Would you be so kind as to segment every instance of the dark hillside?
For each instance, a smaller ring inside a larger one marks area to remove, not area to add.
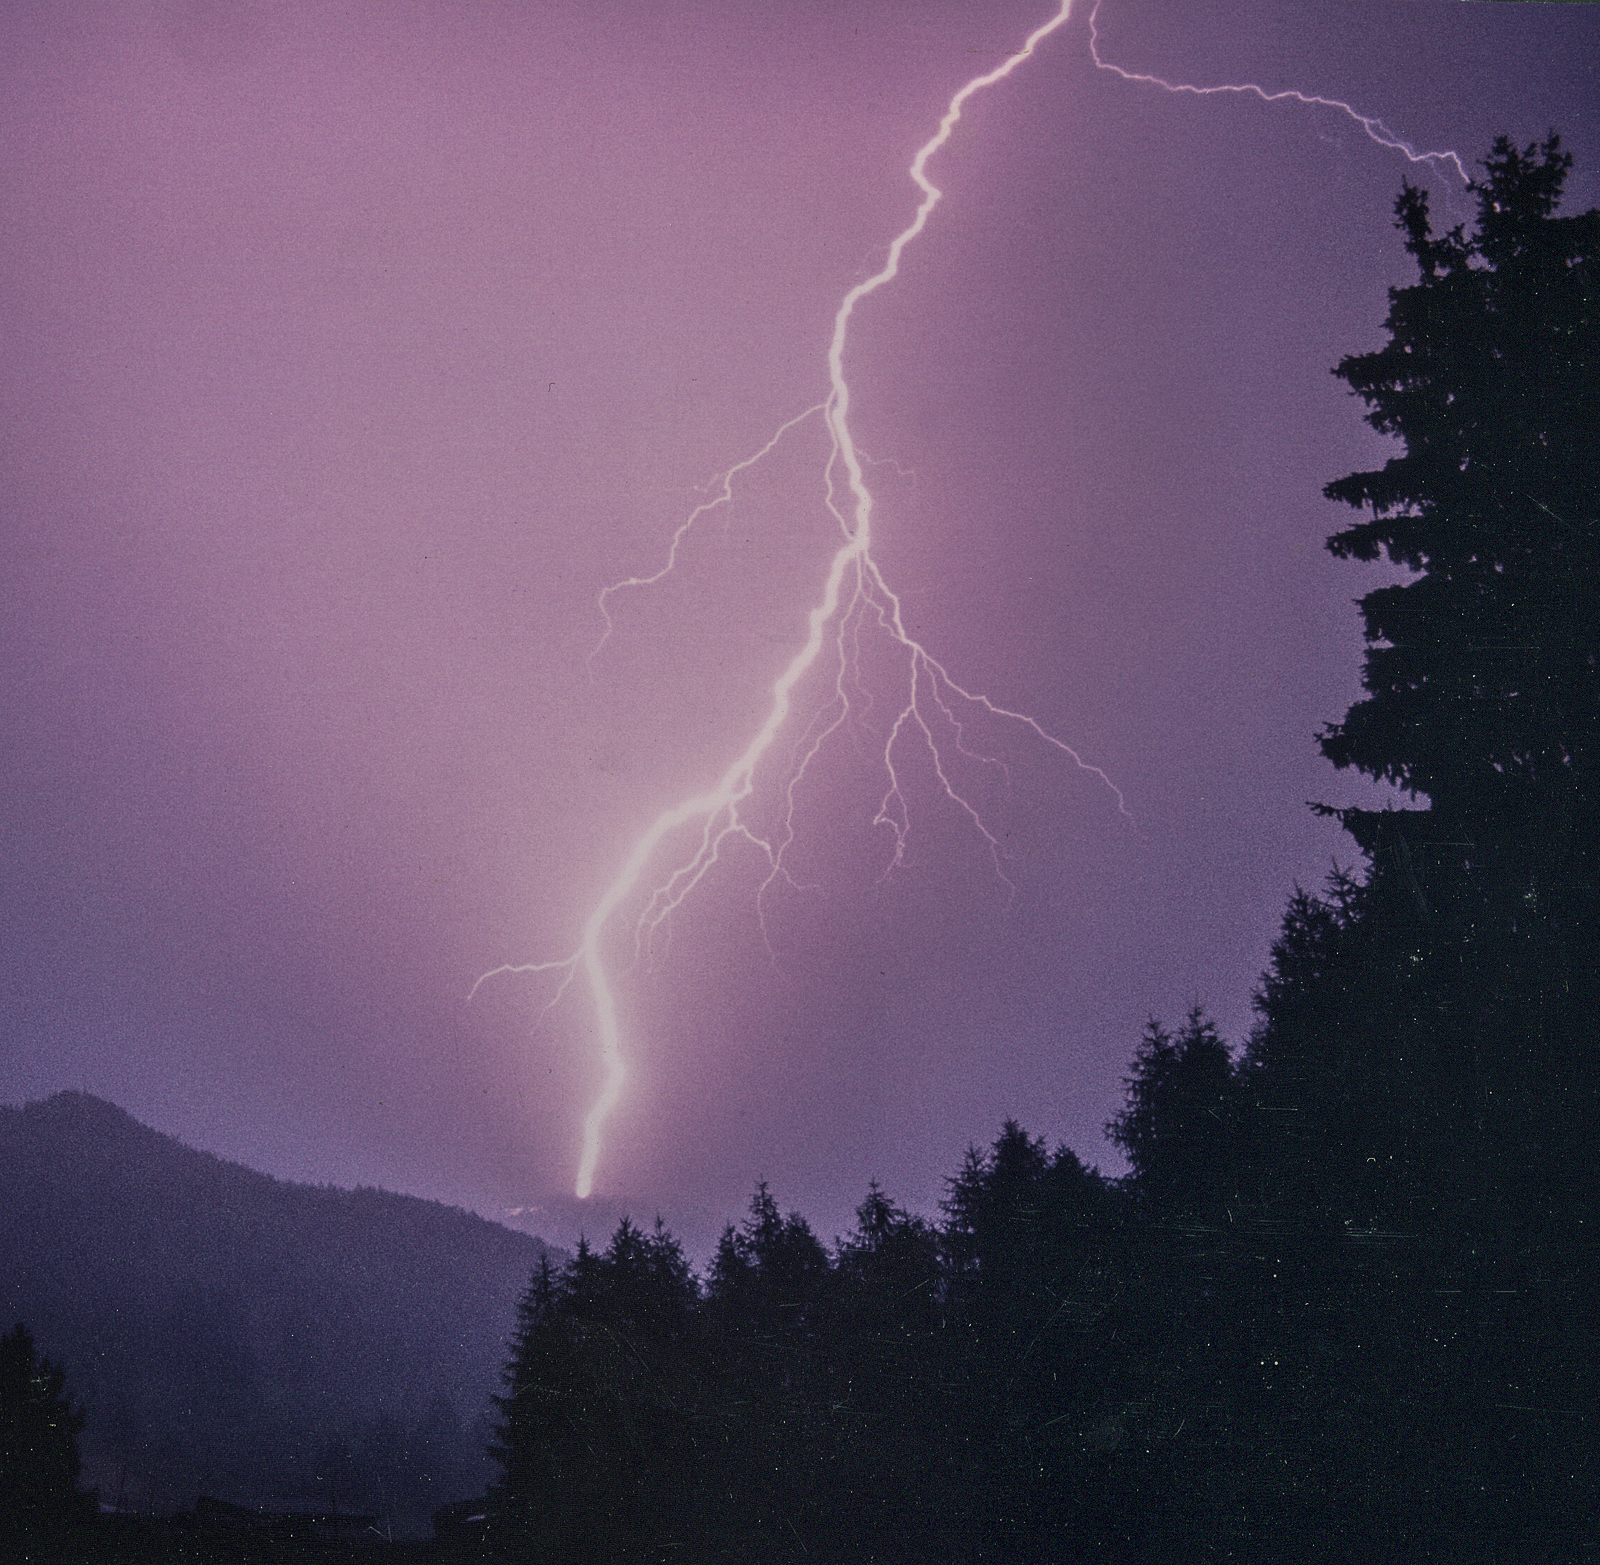
[[[106,1499],[170,1510],[204,1492],[247,1503],[314,1504],[393,1515],[397,1526],[425,1530],[432,1508],[483,1486],[485,1433],[519,1293],[545,1252],[544,1244],[461,1210],[385,1191],[292,1185],[184,1146],[91,1095],[69,1092],[20,1108],[0,1107],[0,1321],[27,1321],[43,1349],[63,1365],[88,1417],[83,1437],[86,1474]]]

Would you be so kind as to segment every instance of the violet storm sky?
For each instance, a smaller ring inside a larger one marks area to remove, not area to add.
[[[571,1196],[583,1117],[600,1083],[593,1010],[579,981],[546,1013],[562,973],[476,979],[492,967],[570,957],[606,884],[659,811],[714,784],[760,724],[841,536],[827,509],[825,426],[804,420],[686,536],[670,579],[612,596],[605,645],[600,589],[660,569],[673,532],[729,469],[826,394],[833,314],[916,210],[908,164],[962,83],[1002,62],[1051,11],[1036,0],[827,2],[536,0],[11,1],[0,20],[4,217],[0,1100],[84,1086],[194,1144],[295,1179],[374,1183],[459,1202],[563,1241],[658,1211],[700,1252],[761,1177],[831,1237],[872,1179],[927,1211],[966,1148],[1010,1117],[1115,1169],[1101,1134],[1144,1021],[1205,1003],[1236,1042],[1287,895],[1353,851],[1304,801],[1371,797],[1318,759],[1313,734],[1358,692],[1357,596],[1376,578],[1323,552],[1342,516],[1321,485],[1384,452],[1330,366],[1380,340],[1386,288],[1409,276],[1390,213],[1402,177],[1425,178],[1448,221],[1468,214],[1458,183],[1376,145],[1339,111],[1232,96],[1174,96],[1095,67],[1085,4],[1005,80],[973,99],[928,172],[945,197],[890,283],[860,304],[846,346],[852,425],[874,498],[873,553],[914,637],[965,686],[1032,718],[1112,779],[1127,803],[1024,725],[961,709],[962,737],[932,716],[948,776],[999,844],[998,862],[909,727],[899,742],[905,846],[881,820],[884,752],[907,662],[862,619],[851,712],[797,782],[784,877],[736,838],[632,966],[631,918],[606,933],[630,1073],[586,1204]],[[1577,160],[1569,206],[1600,201],[1600,11],[1581,5],[1101,0],[1102,58],[1195,85],[1247,81],[1346,100],[1416,146],[1480,158],[1495,135],[1562,134]],[[773,833],[803,737],[829,723],[837,669],[824,658],[757,778],[748,819]]]

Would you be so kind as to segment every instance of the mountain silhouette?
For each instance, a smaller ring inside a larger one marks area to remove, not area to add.
[[[480,1490],[491,1474],[485,1451],[518,1296],[547,1249],[541,1241],[440,1203],[381,1191],[288,1183],[186,1146],[88,1093],[65,1092],[0,1113],[0,1327],[25,1321],[42,1351],[66,1367],[69,1391],[85,1410],[85,1475],[107,1501],[160,1512],[187,1507],[200,1492],[245,1504],[352,1509],[382,1515],[399,1531],[424,1531],[435,1507]]]

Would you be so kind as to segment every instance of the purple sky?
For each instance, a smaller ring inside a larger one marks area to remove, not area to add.
[[[861,303],[846,346],[853,424],[875,498],[874,553],[915,637],[965,685],[1030,716],[1113,778],[1129,806],[1019,724],[974,720],[949,773],[1004,849],[1003,870],[907,737],[905,862],[875,817],[899,663],[866,640],[856,710],[797,786],[790,875],[756,903],[766,861],[735,843],[628,973],[625,920],[608,936],[630,1072],[587,1204],[571,1198],[583,1117],[600,1084],[593,1015],[579,984],[541,1018],[560,975],[477,978],[491,967],[566,958],[631,844],[661,810],[715,783],[760,724],[770,683],[800,644],[839,532],[824,510],[824,428],[803,423],[688,535],[670,580],[611,599],[615,630],[596,657],[603,586],[651,571],[717,476],[826,394],[832,317],[916,210],[907,166],[957,88],[1020,46],[1049,3],[670,4],[13,0],[0,19],[5,409],[0,1100],[84,1086],[194,1144],[297,1179],[377,1183],[506,1215],[560,1242],[659,1210],[698,1252],[762,1176],[831,1237],[874,1176],[897,1198],[930,1210],[965,1149],[1011,1116],[1111,1167],[1101,1134],[1144,1020],[1203,1001],[1237,1042],[1287,894],[1352,850],[1303,803],[1365,796],[1318,759],[1313,734],[1357,693],[1362,573],[1320,547],[1342,517],[1320,486],[1383,451],[1330,366],[1380,339],[1386,286],[1408,278],[1389,208],[1408,165],[1334,110],[1165,94],[1094,68],[1084,6],[1007,79],[973,100],[929,173],[946,195],[892,283]],[[1417,146],[1480,158],[1494,136],[1561,132],[1577,159],[1569,205],[1600,201],[1600,11],[1584,5],[1102,2],[1103,57],[1187,83],[1254,82],[1347,100]],[[770,827],[796,740],[829,691],[815,679],[759,778],[751,818]],[[1444,214],[1466,215],[1458,190],[1428,174]]]

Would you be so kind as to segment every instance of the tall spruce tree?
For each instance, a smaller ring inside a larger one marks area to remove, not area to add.
[[[1131,1188],[1151,1216],[1195,1219],[1227,1204],[1232,1195],[1233,1167],[1239,1152],[1240,1120],[1233,1066],[1227,1047],[1213,1022],[1197,1004],[1175,1036],[1154,1018],[1149,1022],[1127,1082],[1125,1106],[1106,1127],[1110,1139],[1124,1150],[1131,1166]]]
[[[1555,135],[1524,149],[1498,139],[1473,187],[1477,223],[1435,233],[1426,192],[1407,184],[1395,209],[1418,280],[1391,292],[1385,346],[1343,359],[1335,371],[1368,405],[1367,420],[1400,447],[1383,466],[1331,482],[1325,493],[1368,514],[1328,539],[1335,556],[1396,564],[1408,574],[1361,599],[1367,642],[1362,698],[1320,736],[1328,759],[1410,792],[1417,808],[1334,811],[1372,859],[1371,891],[1342,945],[1367,951],[1367,979],[1324,996],[1323,1015],[1345,1015],[1336,1046],[1364,1078],[1345,1115],[1349,1154],[1367,1168],[1406,1170],[1401,1182],[1367,1203],[1485,1232],[1597,1218],[1587,1143],[1600,1102],[1591,1020],[1600,1010],[1600,793],[1600,251],[1600,212],[1557,214],[1570,160]],[[1281,1090],[1285,1054],[1304,1054],[1284,1028],[1282,983],[1266,994],[1266,1029],[1251,1048],[1258,1083]]]
[[[1369,406],[1368,422],[1403,446],[1381,467],[1329,483],[1327,495],[1371,514],[1328,540],[1335,556],[1370,561],[1383,557],[1413,573],[1410,580],[1377,588],[1360,600],[1368,643],[1362,700],[1320,736],[1328,759],[1428,798],[1431,818],[1402,826],[1422,902],[1425,870],[1516,848],[1524,890],[1539,898],[1535,861],[1564,881],[1580,875],[1592,900],[1600,733],[1600,212],[1556,216],[1570,159],[1554,136],[1524,150],[1498,139],[1473,190],[1479,207],[1476,229],[1433,233],[1427,192],[1407,184],[1397,204],[1398,224],[1421,274],[1412,286],[1392,290],[1385,347],[1345,358],[1335,370]],[[1347,810],[1342,819],[1369,851],[1378,849],[1385,821],[1379,812]]]

